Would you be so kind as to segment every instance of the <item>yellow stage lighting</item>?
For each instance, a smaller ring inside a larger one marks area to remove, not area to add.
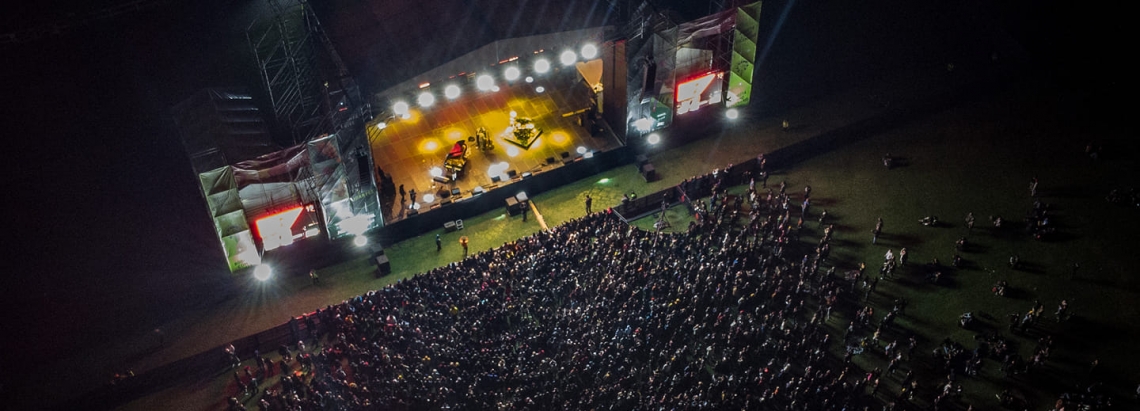
[[[422,153],[433,153],[441,147],[439,143],[436,139],[430,138],[422,141],[419,148]]]
[[[556,145],[560,146],[564,145],[570,141],[569,135],[565,132],[561,131],[554,131],[551,135],[552,142]]]

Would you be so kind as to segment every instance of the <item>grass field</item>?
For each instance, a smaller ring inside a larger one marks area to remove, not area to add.
[[[886,333],[884,343],[915,333],[921,341],[913,359],[900,368],[915,370],[920,385],[917,406],[927,405],[946,376],[928,355],[945,337],[972,349],[976,332],[997,333],[1011,340],[1022,357],[1030,356],[1038,338],[1050,333],[1056,342],[1046,366],[1012,379],[1003,376],[996,361],[987,359],[978,378],[959,378],[965,393],[960,404],[974,404],[976,409],[996,409],[994,394],[1008,388],[1018,389],[1039,410],[1052,403],[1061,392],[1082,389],[1093,380],[1103,381],[1118,398],[1126,398],[1140,378],[1133,365],[1140,362],[1134,347],[1140,346],[1140,313],[1134,303],[1138,283],[1128,270],[1138,210],[1110,204],[1102,199],[1110,188],[1130,185],[1135,160],[1106,151],[1102,160],[1094,163],[1083,153],[1086,138],[1053,115],[1059,101],[1049,92],[1025,88],[967,103],[810,159],[773,175],[769,183],[788,182],[790,192],[799,193],[805,185],[812,185],[814,215],[825,209],[837,229],[833,259],[840,273],[865,261],[873,273],[886,250],[907,247],[911,262],[892,280],[883,280],[868,302],[880,313],[888,311],[896,297],[910,301],[905,315],[897,322],[903,330]],[[541,230],[536,217],[523,224],[519,216],[491,213],[465,221],[465,231],[443,234],[443,251],[435,251],[435,231],[389,247],[395,274],[365,283],[376,288],[460,258],[459,235],[471,236],[471,252],[477,252]],[[646,192],[664,187],[645,184],[631,167],[622,167],[533,198],[536,207],[551,226],[583,214],[584,194],[590,193],[598,204],[615,204],[625,191]],[[1040,180],[1039,199],[1048,204],[1058,234],[1045,240],[1035,240],[1023,231],[1021,222],[1032,203],[1027,184],[1034,176]],[[209,404],[227,395],[226,375],[210,383],[173,389],[131,404],[124,409],[142,409],[179,398],[196,398]],[[938,286],[925,281],[921,265],[936,258],[945,263],[955,254],[954,241],[966,237],[970,245],[960,253],[965,263],[959,270],[947,270],[947,278]],[[1024,313],[1040,301],[1048,312],[1034,329],[1016,336],[1006,331],[1006,315]],[[321,271],[329,281],[368,277],[372,268],[358,260]],[[847,300],[827,323],[839,338],[861,301]],[[665,214],[675,231],[684,229],[691,218],[682,206],[674,206]],[[864,369],[887,366],[881,352],[856,356],[854,362]],[[957,327],[956,318],[964,312],[973,312],[982,325],[973,331]],[[1051,314],[1061,299],[1068,299],[1073,318],[1059,323]],[[1004,298],[991,294],[990,287],[998,280],[1008,281],[1011,289]],[[903,165],[887,171],[879,157],[888,152],[901,159]],[[877,244],[871,244],[871,230],[880,216],[885,226]],[[917,220],[935,214],[944,223],[937,227],[922,226]],[[1001,215],[1008,221],[1001,231],[988,224],[990,215]],[[972,211],[979,221],[972,231],[965,228],[964,217]],[[820,232],[812,219],[805,241],[815,242]],[[1005,262],[1018,254],[1025,268],[1013,271]],[[897,393],[900,373],[880,392]],[[654,214],[632,223],[651,230]],[[1125,143],[1101,137],[1097,140],[1109,148]],[[1082,267],[1072,276],[1074,262]]]

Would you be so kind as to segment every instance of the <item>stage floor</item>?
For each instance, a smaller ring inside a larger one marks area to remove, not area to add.
[[[602,152],[621,147],[621,143],[608,129],[597,136],[591,136],[588,129],[579,124],[579,114],[590,108],[594,93],[572,66],[555,71],[530,83],[520,80],[511,85],[501,84],[499,92],[482,92],[466,88],[460,97],[451,101],[438,94],[435,104],[426,109],[416,106],[411,96],[407,100],[412,106],[410,119],[385,120],[386,128],[380,129],[376,124],[387,119],[376,118],[367,127],[374,161],[393,181],[395,188],[403,185],[406,191],[416,190],[418,205],[413,205],[410,198],[402,206],[398,193],[392,198],[381,198],[387,222],[403,219],[410,208],[417,207],[423,213],[442,200],[439,193],[458,187],[463,198],[471,196],[475,188],[481,186],[487,191],[505,185],[510,181],[494,182],[489,170],[493,164],[504,163],[520,177],[524,172],[538,173],[562,166],[562,153],[568,153],[571,159],[579,156],[579,146],[593,152]],[[469,142],[470,153],[463,175],[456,181],[441,184],[433,179],[430,171],[436,167],[442,168],[448,152],[457,141],[474,136],[478,127],[484,127],[494,142],[494,149],[487,151],[479,150],[473,142]],[[510,111],[515,111],[517,116],[530,118],[544,132],[527,150],[503,140],[503,136],[510,123]],[[434,201],[424,202],[424,194],[434,194]],[[536,87],[544,87],[543,92],[537,92]]]

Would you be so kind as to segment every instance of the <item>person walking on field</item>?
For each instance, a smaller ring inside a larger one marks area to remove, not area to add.
[[[586,214],[591,214],[592,212],[592,200],[591,196],[587,194],[585,198],[585,208]]]
[[[442,247],[442,242],[440,234],[437,234],[435,238],[435,242],[437,246],[437,252],[441,251]]]
[[[873,231],[873,239],[872,243],[875,244],[877,243],[877,239],[880,235],[883,224],[883,220],[880,216],[877,221],[876,225]]]

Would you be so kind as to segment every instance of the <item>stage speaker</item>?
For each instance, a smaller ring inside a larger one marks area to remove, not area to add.
[[[527,179],[533,176],[531,172],[525,172],[520,176],[524,179]]]
[[[358,168],[359,180],[363,182],[371,181],[370,177],[371,171],[367,157],[368,156],[360,155],[359,156],[355,156],[356,158]]]
[[[448,221],[444,223],[444,228],[445,232],[453,232],[457,230],[457,229],[456,225],[454,221]]]
[[[474,196],[482,194],[487,190],[482,186],[476,186],[472,191],[472,195]]]
[[[522,212],[520,207],[519,209],[519,201],[514,197],[509,197],[505,198],[508,215],[513,216],[517,215]]]
[[[655,168],[651,163],[647,163],[641,167],[641,173],[644,179],[648,182],[656,181],[658,178]]]
[[[450,192],[452,196],[460,196],[461,194],[461,190],[458,188],[452,188]]]
[[[497,176],[492,176],[491,180],[493,183],[497,183],[501,182],[501,180],[500,176],[496,175]]]
[[[449,183],[450,179],[446,177],[442,176],[435,176],[437,177],[433,177],[433,181],[443,184],[445,184]]]
[[[517,171],[515,170],[508,170],[507,173],[508,178],[513,179],[516,177],[517,177]]]
[[[378,275],[387,275],[391,273],[390,261],[386,255],[380,255],[373,258],[378,270]]]
[[[647,57],[644,62],[643,72],[642,95],[654,95],[655,91],[653,87],[655,83],[656,73],[657,69],[655,61],[651,57]]]
[[[545,159],[545,163],[549,165],[550,164],[554,164],[555,162],[555,158],[553,157],[548,157]]]
[[[562,159],[566,159],[570,157],[570,156],[569,152],[565,151],[559,154]]]
[[[444,205],[452,204],[453,200],[451,198],[447,198],[442,200],[439,203],[441,206]]]

